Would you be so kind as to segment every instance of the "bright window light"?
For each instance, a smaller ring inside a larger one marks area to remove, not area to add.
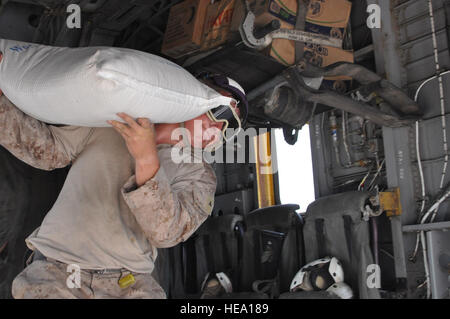
[[[298,204],[300,208],[299,212],[305,212],[309,204],[315,200],[314,185],[310,140],[309,125],[305,125],[299,133],[297,144],[291,146],[284,140],[283,131],[280,129],[275,130],[277,161],[278,168],[280,193],[280,199],[282,204]]]

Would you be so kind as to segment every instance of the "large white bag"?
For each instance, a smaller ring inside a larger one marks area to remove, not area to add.
[[[161,57],[130,49],[102,47],[69,48],[53,47],[0,39],[0,50],[3,54],[3,59],[0,63],[0,88],[9,99],[24,112],[47,123],[97,127],[108,126],[106,121],[113,119],[120,120],[115,113],[124,112],[134,117],[146,117],[155,123],[173,123],[185,121],[196,117],[217,106],[230,103],[231,99],[223,96],[197,80],[188,72],[181,67]]]

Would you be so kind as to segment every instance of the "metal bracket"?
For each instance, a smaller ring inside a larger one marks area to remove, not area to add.
[[[402,209],[400,199],[400,190],[399,188],[395,188],[385,192],[381,192],[378,194],[380,206],[380,210],[386,212],[387,217],[400,216],[402,213]]]

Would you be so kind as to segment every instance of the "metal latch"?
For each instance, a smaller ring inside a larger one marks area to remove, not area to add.
[[[378,194],[379,200],[380,210],[384,212],[386,212],[387,217],[400,216],[402,213],[402,209],[400,199],[400,190],[399,188],[395,188],[389,190],[385,192],[381,192]]]
[[[342,48],[343,39],[335,38],[330,36],[297,30],[287,29],[277,29],[272,31],[260,38],[256,38],[254,33],[255,23],[255,16],[251,9],[248,1],[244,0],[246,11],[246,15],[244,20],[239,29],[243,41],[248,47],[259,50],[263,49],[271,44],[273,39],[285,39],[289,40],[309,43],[318,45],[327,46],[338,48]]]

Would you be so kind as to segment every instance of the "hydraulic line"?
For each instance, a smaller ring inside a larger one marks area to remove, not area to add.
[[[377,221],[373,218],[371,218],[370,221],[372,229],[372,237],[373,235],[372,242],[372,249],[373,251],[375,264],[379,265],[379,256],[378,237],[378,228]]]

